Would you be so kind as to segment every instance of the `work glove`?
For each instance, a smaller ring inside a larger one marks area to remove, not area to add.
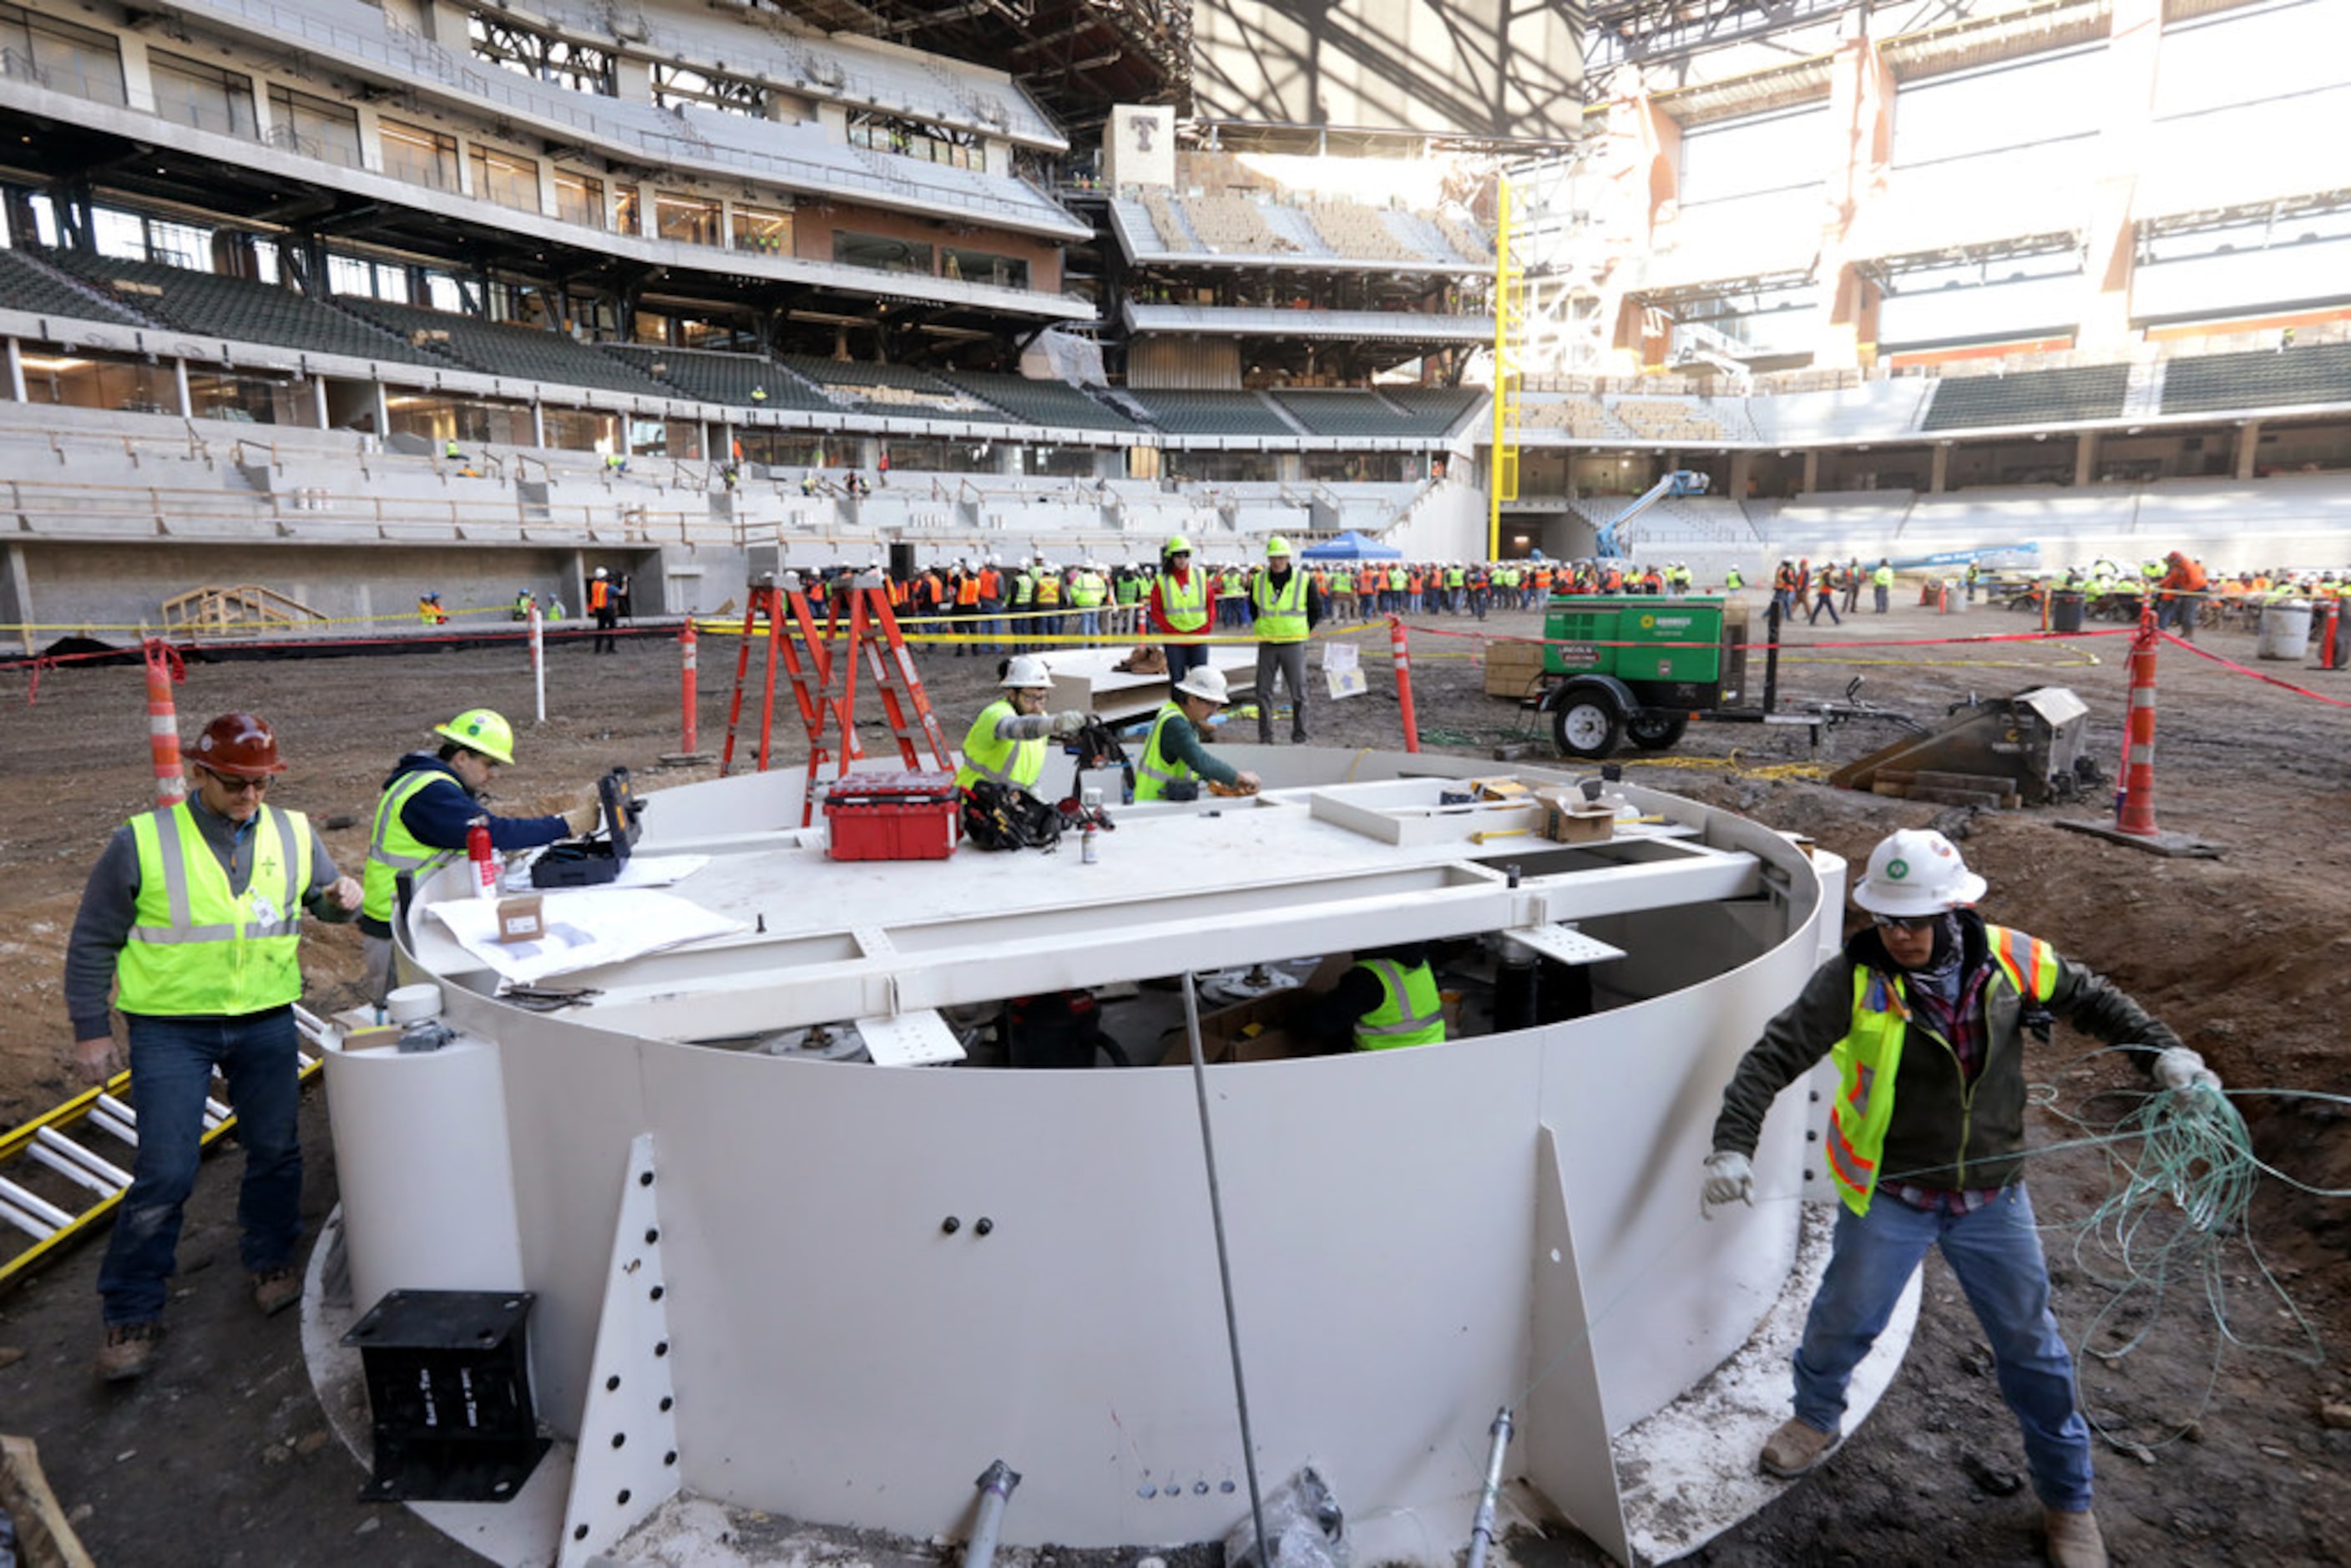
[[[1706,1177],[1701,1189],[1701,1217],[1711,1219],[1711,1207],[1739,1201],[1752,1207],[1752,1175],[1750,1162],[1747,1156],[1729,1150],[1716,1150],[1705,1161]]]
[[[2158,1053],[2154,1066],[2153,1077],[2159,1085],[2168,1090],[2186,1090],[2201,1084],[2219,1093],[2222,1082],[2218,1074],[2210,1069],[2197,1051],[2185,1047],[2170,1047]]]
[[[1051,733],[1058,737],[1067,737],[1078,734],[1089,721],[1089,715],[1083,710],[1064,710],[1052,716]]]
[[[563,813],[567,827],[572,836],[582,837],[593,832],[598,825],[601,813],[601,794],[592,790],[574,799],[572,804]]]

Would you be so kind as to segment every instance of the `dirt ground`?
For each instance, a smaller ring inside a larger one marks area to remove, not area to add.
[[[2036,933],[2120,983],[2201,1051],[2236,1094],[2268,1175],[2210,1279],[2176,1278],[2159,1311],[2112,1318],[2147,1334],[2121,1359],[2083,1358],[2084,1401],[2099,1425],[2100,1514],[2117,1563],[2315,1563],[2351,1562],[2351,1388],[2337,1359],[2351,1336],[2351,1202],[2303,1190],[2351,1188],[2342,1103],[2351,1074],[2337,1023],[2351,980],[2351,795],[2344,773],[2351,712],[2165,648],[2157,736],[2160,825],[2226,846],[2219,859],[2165,859],[2060,830],[2057,821],[2105,815],[2110,799],[1992,814],[1847,793],[1779,769],[1848,759],[1895,737],[1875,720],[1829,729],[1816,751],[1804,727],[1700,724],[1660,763],[1633,763],[1631,778],[1730,806],[1859,861],[1886,831],[1931,822],[1953,833],[1991,887],[1986,913]],[[106,1390],[89,1379],[99,1245],[86,1244],[0,1301],[0,1427],[37,1437],[50,1479],[101,1564],[407,1563],[467,1560],[402,1511],[355,1500],[362,1472],[327,1435],[288,1322],[253,1317],[235,1263],[235,1153],[209,1161],[192,1210],[162,1368],[142,1385]],[[1938,1260],[1908,1361],[1877,1415],[1823,1469],[1692,1560],[1716,1565],[2039,1562],[2038,1517],[1974,1322]],[[74,669],[0,672],[0,773],[13,798],[0,852],[0,1129],[67,1096],[59,960],[86,872],[109,830],[149,801],[143,681],[138,669]],[[321,819],[340,863],[358,870],[367,815],[388,764],[457,708],[484,704],[527,720],[532,681],[517,648],[400,656],[191,664],[178,695],[183,734],[235,706],[269,716],[293,766],[274,798]],[[1954,702],[2048,684],[2070,686],[2091,708],[2089,753],[2112,780],[2126,695],[2122,636],[1886,646],[1886,642],[2028,632],[2027,618],[1987,610],[1940,616],[1916,608],[1788,633],[1782,687],[1792,698],[1831,700],[1858,674],[1861,698],[1935,720]],[[659,769],[680,742],[678,649],[653,632],[599,660],[580,643],[552,650],[546,725],[518,723],[520,764],[497,785],[507,810],[551,803],[606,765],[628,763],[649,789],[708,771]],[[1413,678],[1419,720],[1433,747],[1482,755],[1529,720],[1481,692],[1476,642],[1448,633],[1539,634],[1540,615],[1498,614],[1486,622],[1416,617]],[[2081,1146],[2037,1157],[2032,1178],[2071,1340],[2113,1305],[2118,1265],[2074,1247],[2113,1183],[2104,1153]],[[2134,1107],[2124,1073],[2064,1031],[2035,1064],[2050,1102],[2035,1117],[2036,1144],[2077,1140]],[[1370,693],[1317,714],[1322,744],[1395,746],[1401,732],[1384,630],[1362,632]],[[934,702],[956,734],[993,683],[992,663],[931,649],[918,658]],[[357,972],[356,936],[329,928],[308,945],[313,998],[332,1006]],[[704,640],[701,744],[723,740],[734,640]],[[314,1091],[305,1111],[312,1226],[335,1202],[323,1105]],[[1574,1537],[1511,1542],[1520,1561],[1578,1565],[1606,1561]],[[2261,670],[2351,700],[2351,678],[2272,662]],[[2199,646],[2253,665],[2249,632],[2207,629]],[[787,758],[804,757],[788,703],[778,719]]]

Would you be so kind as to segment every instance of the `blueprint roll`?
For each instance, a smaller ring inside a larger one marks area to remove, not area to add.
[[[326,1058],[333,1145],[343,1202],[345,1241],[356,1309],[364,1313],[392,1290],[507,1291],[524,1287],[499,1051],[491,1044],[459,1033],[437,1051],[402,1053],[392,1049],[330,1050]]]

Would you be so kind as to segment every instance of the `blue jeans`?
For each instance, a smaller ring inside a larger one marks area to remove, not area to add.
[[[302,1161],[298,1125],[299,1086],[296,1026],[290,1008],[239,1017],[172,1018],[127,1015],[133,1101],[139,1134],[131,1185],[119,1208],[99,1281],[106,1324],[152,1322],[162,1314],[187,1198],[200,1164],[204,1102],[216,1065],[225,1076],[246,1162],[237,1208],[243,1266],[252,1272],[287,1265],[301,1234],[300,1197]]]
[[[1172,700],[1180,700],[1173,696],[1175,686],[1183,680],[1188,672],[1210,664],[1209,647],[1207,643],[1169,643],[1162,645],[1167,666],[1167,676]]]
[[[2051,1310],[2047,1270],[2029,1198],[2019,1184],[1980,1210],[1965,1216],[1923,1212],[1881,1192],[1862,1217],[1840,1206],[1832,1254],[1794,1359],[1794,1416],[1819,1431],[1839,1429],[1850,1375],[1886,1324],[1901,1293],[1929,1247],[1939,1244],[1991,1344],[2001,1394],[2019,1423],[2035,1493],[2051,1510],[2083,1511],[2092,1506],[2092,1469],[2088,1427],[2077,1406],[2073,1363]]]

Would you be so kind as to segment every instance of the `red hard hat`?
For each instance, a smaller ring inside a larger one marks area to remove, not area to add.
[[[250,778],[285,771],[274,733],[265,720],[247,713],[230,713],[215,718],[207,725],[191,749],[189,759],[224,777]]]

